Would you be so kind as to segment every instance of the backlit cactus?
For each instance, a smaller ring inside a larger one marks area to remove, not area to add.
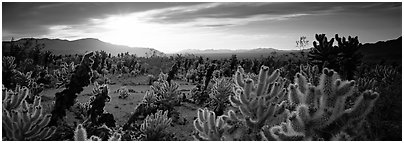
[[[169,127],[172,121],[172,119],[167,117],[168,111],[163,112],[162,110],[159,110],[157,113],[147,116],[140,128],[140,131],[145,135],[145,139],[143,140],[148,140],[148,141],[152,140],[155,141],[159,140],[163,138],[167,135],[167,132],[164,130]]]
[[[163,73],[160,73],[158,80],[154,82],[151,88],[154,92],[158,100],[162,100],[170,102],[174,104],[179,100],[180,91],[178,90],[179,86],[178,84],[172,81],[169,82],[171,82],[170,84],[167,80],[168,75]]]
[[[312,66],[308,64],[306,65],[300,65],[300,70],[299,74],[300,73],[304,76],[305,76],[309,83],[311,83],[311,84],[316,86],[317,85],[318,85],[320,72],[321,72],[318,67],[317,65]]]
[[[43,114],[43,111],[40,97],[35,97],[33,104],[28,104],[25,99],[29,93],[29,89],[25,87],[21,88],[17,86],[16,91],[5,91],[5,98],[3,101],[3,112],[2,119],[3,117],[2,128],[3,132],[5,136],[6,140],[22,141],[29,140],[45,140],[51,137],[55,133],[56,129],[55,127],[46,127],[50,121],[52,115],[48,114]]]
[[[194,126],[196,130],[198,133],[194,135],[194,139],[201,141],[216,141],[225,140],[229,140],[232,138],[229,138],[224,135],[226,131],[229,127],[225,122],[224,118],[226,118],[225,115],[217,117],[216,116],[214,112],[208,110],[207,108],[203,109],[199,108],[198,111],[197,115],[198,115],[196,120],[194,120]]]
[[[375,102],[379,95],[378,93],[368,90],[362,93],[351,108],[345,110],[345,105],[346,99],[354,93],[355,88],[354,81],[342,81],[339,76],[335,71],[325,68],[320,78],[320,82],[318,86],[314,86],[307,82],[306,77],[298,73],[295,78],[295,84],[291,84],[289,87],[289,93],[288,98],[291,105],[296,107],[296,111],[289,112],[289,117],[287,121],[278,126],[272,127],[270,130],[271,134],[278,140],[318,140],[316,139],[330,140],[331,136],[336,134],[343,130],[354,121],[360,120],[370,112]]]
[[[268,72],[268,67],[262,65],[258,78],[258,83],[254,85],[254,81],[251,79],[244,79],[241,74],[243,69],[240,66],[236,73],[235,78],[236,85],[243,88],[235,88],[235,96],[230,96],[229,98],[232,105],[240,110],[243,116],[241,120],[245,121],[247,127],[253,131],[258,133],[265,124],[265,123],[269,122],[278,114],[283,113],[286,103],[282,100],[286,93],[286,89],[280,86],[283,84],[276,82],[279,76],[279,71],[275,70],[270,76]],[[230,110],[229,115],[234,114],[234,111]]]
[[[83,126],[82,124],[79,124],[76,128],[74,132],[74,141],[102,141],[101,137],[95,136],[94,135],[89,138],[87,137],[88,135],[86,130]],[[121,141],[121,139],[122,135],[120,133],[114,132],[112,136],[109,137],[108,141]]]
[[[225,105],[229,103],[229,96],[234,96],[233,90],[232,90],[234,85],[231,81],[223,77],[224,78],[218,79],[214,79],[215,83],[212,88],[211,90],[210,97],[215,100],[214,101],[215,104],[214,111],[218,116],[222,115],[226,107],[227,106]]]

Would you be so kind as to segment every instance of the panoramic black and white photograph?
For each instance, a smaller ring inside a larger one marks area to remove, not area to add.
[[[2,3],[2,141],[402,141],[402,2],[169,2],[9,2]]]

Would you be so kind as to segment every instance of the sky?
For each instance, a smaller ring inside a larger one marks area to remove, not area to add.
[[[96,38],[102,41],[114,44],[135,47],[144,47],[153,48],[166,53],[173,53],[188,49],[230,49],[234,50],[239,49],[272,48],[284,50],[297,49],[296,42],[302,36],[306,36],[311,46],[315,35],[323,33],[331,39],[336,34],[343,36],[358,36],[361,43],[371,43],[383,40],[395,39],[402,35],[402,7],[401,2],[377,3],[338,3],[288,2],[284,3],[276,2],[258,2],[254,3],[242,2],[207,3],[192,3],[164,2],[144,3],[136,2],[128,3],[122,2],[118,3],[104,2],[71,2],[65,3],[21,2],[17,3],[2,2],[2,41],[9,41],[13,36],[16,40],[22,38],[44,38],[74,40],[85,38]]]

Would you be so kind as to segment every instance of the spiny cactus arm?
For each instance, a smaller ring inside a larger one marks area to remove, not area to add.
[[[280,103],[285,100],[285,99],[287,92],[285,88],[283,88],[283,84],[285,83],[281,83],[284,81],[279,81],[281,82],[276,82],[273,84],[271,89],[268,95],[264,97],[266,98],[264,99],[268,102],[267,105],[270,101],[270,103]]]
[[[244,71],[242,67],[240,66],[238,66],[238,68],[234,77],[235,78],[235,82],[237,86],[244,87],[244,80],[243,82],[244,76],[243,78]]]
[[[4,100],[3,101],[3,108],[10,111],[10,110],[18,108],[21,104],[23,100],[24,99],[28,96],[29,92],[29,90],[28,88],[24,86],[25,87],[20,87],[18,84],[17,87],[16,86],[15,91],[9,90],[7,91],[6,89],[5,96],[6,96]]]
[[[194,126],[195,128],[198,132],[198,134],[194,135],[195,140],[210,141],[216,141],[223,140],[223,134],[226,127],[225,120],[224,122],[225,115],[219,116],[216,120],[216,116],[214,112],[208,110],[207,108],[203,109],[199,108],[198,111],[198,117],[194,122]]]
[[[363,92],[361,96],[357,100],[352,108],[345,110],[345,112],[348,118],[352,120],[358,119],[362,117],[367,115],[373,108],[377,99],[378,99],[379,95],[377,92],[374,92],[370,90],[366,90],[368,91]]]
[[[268,74],[268,72],[269,68],[265,66],[262,66],[260,71],[259,74],[258,82],[256,91],[256,96],[258,97],[264,94],[265,91],[266,93],[266,90],[264,90],[264,87],[267,86],[266,82]]]
[[[288,88],[289,91],[288,95],[288,99],[291,105],[292,106],[294,107],[300,104],[302,101],[304,97],[303,92],[302,94],[298,88],[299,88],[298,85],[294,84],[290,84]]]

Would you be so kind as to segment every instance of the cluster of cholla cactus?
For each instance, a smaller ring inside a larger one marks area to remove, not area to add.
[[[177,104],[179,101],[179,99],[180,91],[178,90],[179,86],[178,84],[172,81],[169,82],[167,81],[168,75],[160,72],[158,80],[154,82],[151,88],[156,97],[159,101],[168,102],[170,102],[167,104],[173,105]]]
[[[87,136],[87,132],[85,128],[84,128],[82,124],[79,124],[76,128],[74,132],[74,140],[77,141],[102,141],[102,139],[100,137],[92,135],[89,139]],[[111,137],[109,137],[108,141],[121,141],[121,137],[122,135],[116,132],[115,131]]]
[[[104,115],[104,111],[105,103],[110,101],[111,99],[109,95],[108,94],[108,87],[106,84],[100,85],[96,82],[94,84],[93,95],[95,95],[91,97],[89,101],[89,107],[90,107],[87,112],[87,114],[89,117],[89,122],[90,120],[93,125],[99,125],[105,123],[103,122],[98,120]],[[116,126],[115,125],[114,121],[110,122],[108,122],[108,124],[112,124],[112,126]]]
[[[188,82],[195,82],[197,71],[196,69],[191,69],[187,71],[186,76]]]
[[[180,93],[178,89],[179,85],[173,81],[170,81],[171,84],[166,80],[168,75],[163,73],[160,73],[159,78],[158,80],[154,82],[152,86],[150,91],[147,91],[142,101],[135,109],[130,118],[124,126],[125,129],[129,128],[136,120],[143,119],[147,116],[155,113],[159,110],[163,110],[168,111],[169,118],[170,116],[171,118],[173,114],[179,114],[179,113],[175,111],[174,106],[179,104],[180,103],[180,99],[179,97]]]
[[[273,124],[278,121],[277,117],[285,110],[286,106],[286,102],[284,101],[286,93],[286,89],[283,88],[283,83],[279,76],[280,75],[279,70],[274,70],[270,75],[269,68],[265,66],[262,66],[258,76],[258,82],[256,85],[253,80],[249,78],[245,79],[242,74],[243,70],[240,66],[235,75],[235,82],[237,87],[234,92],[235,92],[236,96],[230,96],[230,101],[232,105],[240,110],[242,116],[240,119],[235,113],[235,111],[231,110],[228,113],[231,120],[238,120],[244,123],[247,128],[248,128],[248,132],[252,132],[252,134],[259,134],[263,126],[267,124]],[[259,140],[261,137],[247,137],[248,140]]]
[[[63,118],[66,114],[65,110],[69,108],[74,105],[77,94],[78,94],[83,91],[83,87],[87,86],[90,84],[90,80],[92,77],[92,71],[91,67],[94,62],[93,60],[94,54],[94,52],[89,52],[84,55],[79,65],[75,66],[74,72],[71,76],[69,81],[70,82],[65,85],[65,89],[62,91],[55,94],[56,100],[54,105],[55,105],[51,113],[52,113],[51,125],[56,125],[58,120]]]
[[[165,129],[169,127],[172,121],[172,119],[167,117],[168,111],[163,112],[162,110],[158,110],[157,113],[147,116],[140,128],[140,131],[145,135],[143,140],[149,141],[152,140],[154,141],[159,140],[164,140],[164,139],[168,134]]]
[[[211,141],[228,140],[232,140],[232,136],[229,133],[230,126],[226,124],[225,118],[227,120],[228,116],[224,115],[217,117],[215,113],[211,111],[210,112],[207,108],[203,109],[199,108],[198,111],[197,115],[198,115],[196,120],[194,120],[194,126],[198,133],[194,135],[194,139],[201,141]]]
[[[61,68],[59,69],[54,70],[53,76],[55,77],[56,81],[56,87],[59,88],[64,86],[70,82],[70,79],[75,70],[76,65],[72,62],[69,64],[68,65],[65,61],[61,66]]]
[[[362,125],[364,118],[372,109],[379,96],[377,92],[367,90],[361,93],[352,106],[346,106],[347,98],[353,95],[356,91],[355,81],[342,81],[339,76],[335,71],[325,68],[319,78],[319,85],[315,86],[308,82],[308,78],[300,73],[296,73],[294,84],[290,84],[287,89],[284,88],[284,81],[279,75],[278,69],[270,74],[267,66],[262,66],[258,78],[257,84],[250,78],[245,79],[242,68],[240,66],[234,77],[236,85],[234,89],[235,96],[229,96],[231,104],[239,110],[229,110],[228,114],[216,117],[215,113],[206,109],[198,109],[198,118],[194,122],[195,129],[199,132],[194,137],[198,140],[350,140],[354,138],[352,134],[346,130],[353,130]]]
[[[207,135],[216,137],[212,138],[207,138],[205,133],[195,125],[195,127],[203,137],[204,140],[261,140],[260,132],[262,127],[267,124],[275,124],[273,122],[277,122],[277,116],[285,110],[286,102],[282,101],[285,97],[286,93],[286,89],[283,88],[283,83],[280,83],[279,76],[279,70],[275,70],[272,74],[269,74],[269,70],[267,66],[263,66],[260,71],[257,84],[255,84],[253,80],[249,78],[245,79],[243,69],[239,67],[234,78],[236,87],[234,89],[235,96],[228,96],[231,103],[237,110],[230,110],[227,115],[223,115],[217,118],[218,119],[217,124],[223,121],[219,120],[226,120],[226,126],[229,126],[227,131],[226,136],[221,132],[214,132],[214,135]],[[210,115],[208,116],[202,116],[198,115],[198,122],[206,120],[212,122],[214,119],[215,114],[209,113],[205,113],[208,111],[203,111],[203,113]],[[205,131],[207,128],[208,124],[205,124]],[[201,139],[197,135],[195,139]],[[241,112],[241,114],[237,114],[236,112]],[[209,117],[211,119],[205,119]],[[202,112],[201,110],[197,113]]]
[[[29,89],[27,87],[23,87],[17,86],[15,91],[3,89],[3,100],[2,104],[3,112],[2,118],[3,118],[2,128],[3,132],[3,140],[25,141],[26,140],[45,140],[51,137],[55,133],[56,129],[55,127],[47,127],[49,122],[51,118],[51,114],[44,114],[41,103],[41,97],[35,97],[33,104],[28,104],[25,100],[30,93]]]
[[[355,81],[342,81],[339,76],[335,71],[324,68],[320,78],[319,86],[314,86],[307,82],[306,77],[299,73],[296,74],[295,83],[290,85],[289,88],[288,100],[289,104],[295,107],[295,110],[288,112],[288,119],[284,122],[267,130],[276,140],[329,140],[334,136],[342,132],[347,128],[353,125],[354,122],[361,120],[369,113],[374,105],[374,103],[378,97],[378,93],[369,90],[362,92],[360,97],[355,102],[353,107],[346,109],[345,107],[346,99],[354,93],[355,87]]]
[[[233,89],[234,83],[233,85],[232,81],[223,77],[219,79],[215,78],[214,80],[215,82],[212,87],[211,91],[210,96],[213,100],[215,105],[214,110],[215,114],[219,116],[222,115],[225,109],[227,103],[231,103],[229,101],[229,96],[234,96]]]

